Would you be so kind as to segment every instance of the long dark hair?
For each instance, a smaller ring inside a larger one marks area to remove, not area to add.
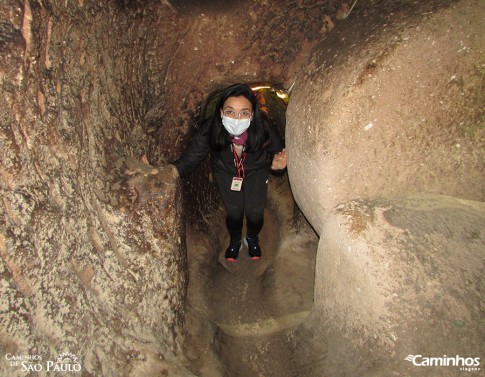
[[[257,98],[255,94],[247,84],[234,84],[223,90],[214,111],[211,122],[211,145],[213,149],[220,150],[230,143],[227,130],[223,126],[220,112],[226,100],[230,97],[244,97],[251,102],[253,111],[253,117],[250,125],[248,129],[248,139],[246,145],[248,151],[255,151],[260,150],[268,144],[269,138],[269,131],[267,122],[259,106]]]

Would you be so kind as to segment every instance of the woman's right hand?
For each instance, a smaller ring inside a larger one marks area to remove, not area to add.
[[[146,154],[144,154],[140,157],[140,161],[146,164],[149,164],[148,158],[147,158]]]
[[[170,169],[172,174],[173,178],[178,179],[180,176],[179,172],[178,171],[178,170],[175,165],[171,164],[168,164],[167,167],[168,168]]]
[[[175,165],[171,164],[166,164],[168,165],[153,170],[152,174],[160,174],[160,173],[164,176],[171,176],[175,179],[179,179],[180,175]],[[144,154],[140,156],[140,161],[145,164],[149,165],[149,162],[147,157],[146,154]]]
[[[287,164],[286,148],[282,150],[282,151],[274,155],[271,168],[273,170],[281,170],[286,168]]]
[[[158,170],[158,173],[156,177],[158,179],[166,183],[176,183],[179,177],[179,174],[177,169],[174,165],[170,164],[169,164],[161,166]]]

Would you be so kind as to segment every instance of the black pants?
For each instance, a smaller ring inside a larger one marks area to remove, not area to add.
[[[231,187],[233,176],[225,173],[215,173],[215,177],[226,209],[226,225],[231,238],[233,240],[241,239],[244,215],[246,215],[247,236],[252,237],[258,236],[263,226],[264,218],[264,210],[266,202],[269,172],[263,170],[244,178],[241,191],[232,191]]]

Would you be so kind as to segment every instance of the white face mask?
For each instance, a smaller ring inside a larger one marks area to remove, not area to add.
[[[249,127],[250,126],[251,118],[247,119],[237,119],[228,117],[224,115],[222,115],[222,123],[224,127],[229,133],[230,134],[234,136],[238,136],[245,132]]]

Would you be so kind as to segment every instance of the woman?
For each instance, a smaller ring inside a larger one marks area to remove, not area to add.
[[[251,259],[258,259],[262,256],[258,236],[263,224],[264,209],[266,201],[269,170],[280,171],[286,168],[287,161],[283,141],[277,130],[265,117],[259,107],[257,98],[248,85],[236,84],[225,89],[222,93],[212,117],[202,124],[201,128],[192,141],[187,152],[173,163],[179,176],[184,177],[195,169],[204,158],[211,152],[213,172],[226,209],[226,224],[230,237],[230,243],[225,253],[227,261],[236,261],[240,250],[244,215],[246,216],[247,233],[245,240]]]

